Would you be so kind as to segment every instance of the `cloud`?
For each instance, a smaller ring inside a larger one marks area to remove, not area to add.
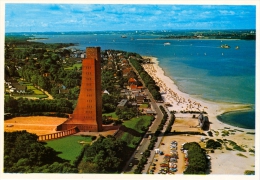
[[[221,10],[220,11],[219,10],[220,14],[225,15],[233,15],[237,14],[233,11]]]
[[[17,31],[30,26],[39,26],[54,31],[63,31],[68,29],[87,30],[101,30],[112,29],[116,30],[125,29],[153,29],[167,28],[171,29],[184,28],[212,28],[225,27],[229,28],[231,23],[234,28],[255,27],[256,11],[256,6],[234,6],[211,5],[207,6],[193,5],[156,5],[152,4],[148,5],[142,4],[138,5],[126,4],[17,4],[13,4],[6,4],[6,14],[5,18],[6,26],[6,30],[9,31],[16,29]],[[242,24],[238,22],[244,22]]]

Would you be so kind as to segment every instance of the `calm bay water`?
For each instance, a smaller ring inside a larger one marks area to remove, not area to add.
[[[181,91],[197,96],[201,98],[213,101],[248,104],[252,105],[253,110],[245,112],[225,113],[218,118],[225,123],[245,128],[255,129],[255,65],[256,61],[255,48],[255,41],[235,40],[158,40],[158,36],[152,34],[130,33],[126,34],[128,38],[121,38],[122,33],[109,33],[57,35],[37,35],[36,37],[49,38],[45,40],[38,40],[39,42],[50,43],[78,43],[77,49],[85,50],[86,47],[93,46],[100,46],[102,50],[109,49],[113,49],[139,53],[139,54],[149,56],[154,56],[158,58],[159,64],[164,70],[167,75],[173,79]],[[227,49],[219,48],[223,44],[228,44],[231,48]],[[171,42],[170,46],[164,46],[164,42]],[[239,45],[239,49],[234,48]]]

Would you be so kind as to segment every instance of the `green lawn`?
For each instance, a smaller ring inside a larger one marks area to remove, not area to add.
[[[46,140],[47,145],[45,146],[48,146],[59,152],[62,152],[58,156],[64,159],[72,161],[70,162],[72,163],[80,153],[83,147],[83,145],[79,143],[83,141],[87,143],[91,143],[92,141],[90,136],[84,137],[85,136],[81,136],[71,135],[73,136],[69,136],[58,139],[47,141]]]
[[[132,135],[129,133],[126,132],[122,134],[124,135],[121,136],[121,140],[125,141],[129,147],[134,148],[138,145],[137,144],[141,139],[141,137],[137,137]]]
[[[142,104],[141,103],[140,108],[148,108],[149,106],[149,104]]]
[[[32,85],[28,85],[27,88],[27,90],[33,90],[34,94],[37,95],[43,95],[45,94],[41,91],[37,89],[33,86]]]
[[[141,133],[145,132],[142,129],[142,127],[148,127],[151,123],[151,122],[154,118],[153,116],[143,115],[145,116],[141,116],[137,118],[133,118],[130,120],[124,122],[123,125],[127,127],[135,130]]]
[[[130,120],[124,122],[123,125],[127,127],[135,130],[141,133],[145,132],[141,129],[144,127],[148,128],[147,127],[151,124],[151,122],[154,118],[155,117],[144,115],[146,116],[141,116],[137,118],[133,118]],[[121,139],[126,142],[127,142],[128,146],[132,148],[135,148],[141,139],[142,138],[138,136],[138,137],[131,134],[127,132],[124,132],[120,138]]]
[[[101,115],[104,116],[113,116],[111,117],[115,120],[118,120],[118,117],[115,112],[111,112],[113,113],[105,113]]]
[[[77,64],[72,64],[74,65],[69,67],[63,68],[66,70],[72,70],[76,67],[78,69],[82,67],[82,64],[80,63],[75,63]]]

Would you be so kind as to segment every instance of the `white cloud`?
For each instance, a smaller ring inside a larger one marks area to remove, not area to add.
[[[160,10],[156,10],[158,11],[154,11],[156,12],[153,14],[158,15],[162,14],[162,11]]]
[[[220,12],[219,10],[220,14],[225,15],[235,15],[235,12],[234,11],[220,10]]]
[[[48,27],[48,24],[43,22],[40,23],[42,27]]]
[[[188,14],[192,14],[194,12],[191,10],[184,10],[182,11],[178,14],[184,15]]]

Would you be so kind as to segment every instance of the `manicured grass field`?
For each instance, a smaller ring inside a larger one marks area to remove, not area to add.
[[[113,116],[111,117],[115,120],[118,120],[118,117],[115,112],[111,112],[113,113],[105,113],[101,115],[104,116]]]
[[[78,69],[82,67],[82,64],[81,63],[77,63],[73,65],[74,66],[63,68],[66,70],[72,70],[76,67]]]
[[[123,125],[127,127],[135,130],[141,133],[145,132],[141,129],[144,127],[148,127],[151,123],[151,122],[154,118],[155,117],[144,115],[146,116],[141,116],[137,118],[133,118],[130,120],[124,122]],[[132,148],[135,148],[140,140],[141,140],[141,137],[138,136],[138,137],[131,134],[127,132],[124,132],[120,138],[121,139],[126,142],[127,142],[128,146]]]
[[[33,86],[32,85],[28,85],[27,88],[27,90],[33,90],[34,94],[37,95],[43,95],[45,94],[41,91],[37,89]]]
[[[84,137],[85,136],[71,135],[73,136],[69,136],[58,139],[52,140],[45,142],[47,143],[46,146],[48,146],[59,152],[62,152],[58,156],[64,159],[72,161],[70,162],[72,163],[80,153],[83,147],[83,144],[78,143],[83,141],[87,143],[91,143],[92,141],[90,136]]]
[[[127,144],[127,145],[132,148],[135,148],[136,147],[138,142],[140,141],[141,137],[137,137],[132,135],[129,133],[125,132],[121,137],[122,140],[128,143]]]
[[[133,129],[141,133],[145,132],[142,129],[142,127],[148,127],[151,123],[151,122],[154,118],[153,116],[143,115],[145,116],[141,116],[137,118],[133,118],[130,120],[124,122],[123,125],[124,125],[129,128]]]
[[[142,104],[141,103],[140,108],[148,108],[150,106],[147,104]]]

